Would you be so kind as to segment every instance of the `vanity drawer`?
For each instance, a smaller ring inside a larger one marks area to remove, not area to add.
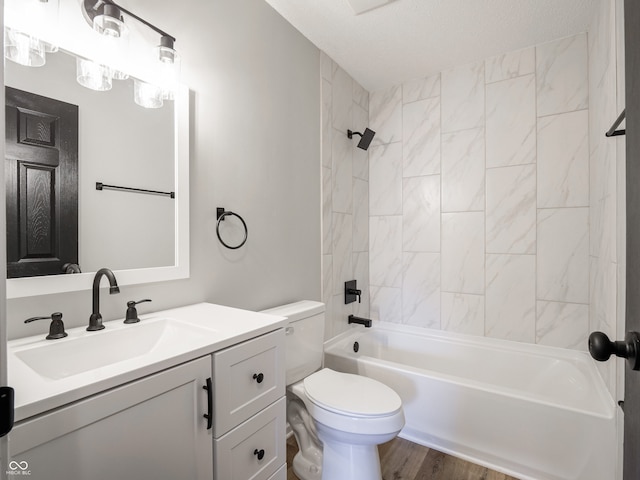
[[[275,331],[218,352],[213,355],[213,369],[215,382],[214,401],[214,437],[218,438],[275,401],[285,395],[284,328]]]
[[[286,397],[281,399],[214,442],[214,480],[267,480],[280,470],[286,461]],[[276,475],[274,479],[281,478]]]

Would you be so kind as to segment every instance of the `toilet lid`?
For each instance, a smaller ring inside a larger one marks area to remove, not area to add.
[[[310,400],[319,407],[339,413],[357,416],[387,416],[398,412],[402,407],[402,402],[398,394],[393,390],[380,382],[370,378],[362,376],[338,372],[325,368],[305,378],[304,382],[305,392]]]

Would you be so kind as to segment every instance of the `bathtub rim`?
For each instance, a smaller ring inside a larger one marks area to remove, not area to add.
[[[556,402],[530,392],[519,394],[516,389],[491,384],[471,379],[417,367],[366,355],[360,355],[356,358],[364,363],[382,365],[399,371],[398,365],[402,365],[413,374],[426,377],[436,378],[451,384],[462,385],[524,401],[532,401],[552,407],[611,420],[616,416],[616,404],[606,384],[594,362],[586,351],[573,350],[562,348],[458,333],[386,322],[375,322],[370,330],[360,326],[352,326],[346,331],[324,342],[323,355],[323,367],[324,365],[324,355],[333,351],[351,355],[350,350],[342,351],[339,347],[352,341],[350,338],[377,331],[399,333],[435,338],[442,341],[490,348],[513,352],[524,352],[530,355],[563,360],[580,363],[586,366],[587,372],[599,398],[603,410],[591,410],[568,405],[557,401]]]

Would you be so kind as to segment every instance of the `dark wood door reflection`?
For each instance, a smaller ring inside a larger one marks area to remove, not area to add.
[[[7,229],[7,278],[13,278],[65,273],[62,268],[65,263],[78,264],[78,106],[5,86],[6,96],[6,138],[5,161]]]

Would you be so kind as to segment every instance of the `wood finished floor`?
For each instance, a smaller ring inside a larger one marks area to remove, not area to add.
[[[396,438],[392,441],[379,446],[379,450],[383,480],[519,480],[513,477],[476,465],[446,454],[421,446],[400,438]],[[292,436],[287,443],[287,461],[288,467],[287,480],[299,480],[291,468],[293,458],[298,450],[295,440]]]

